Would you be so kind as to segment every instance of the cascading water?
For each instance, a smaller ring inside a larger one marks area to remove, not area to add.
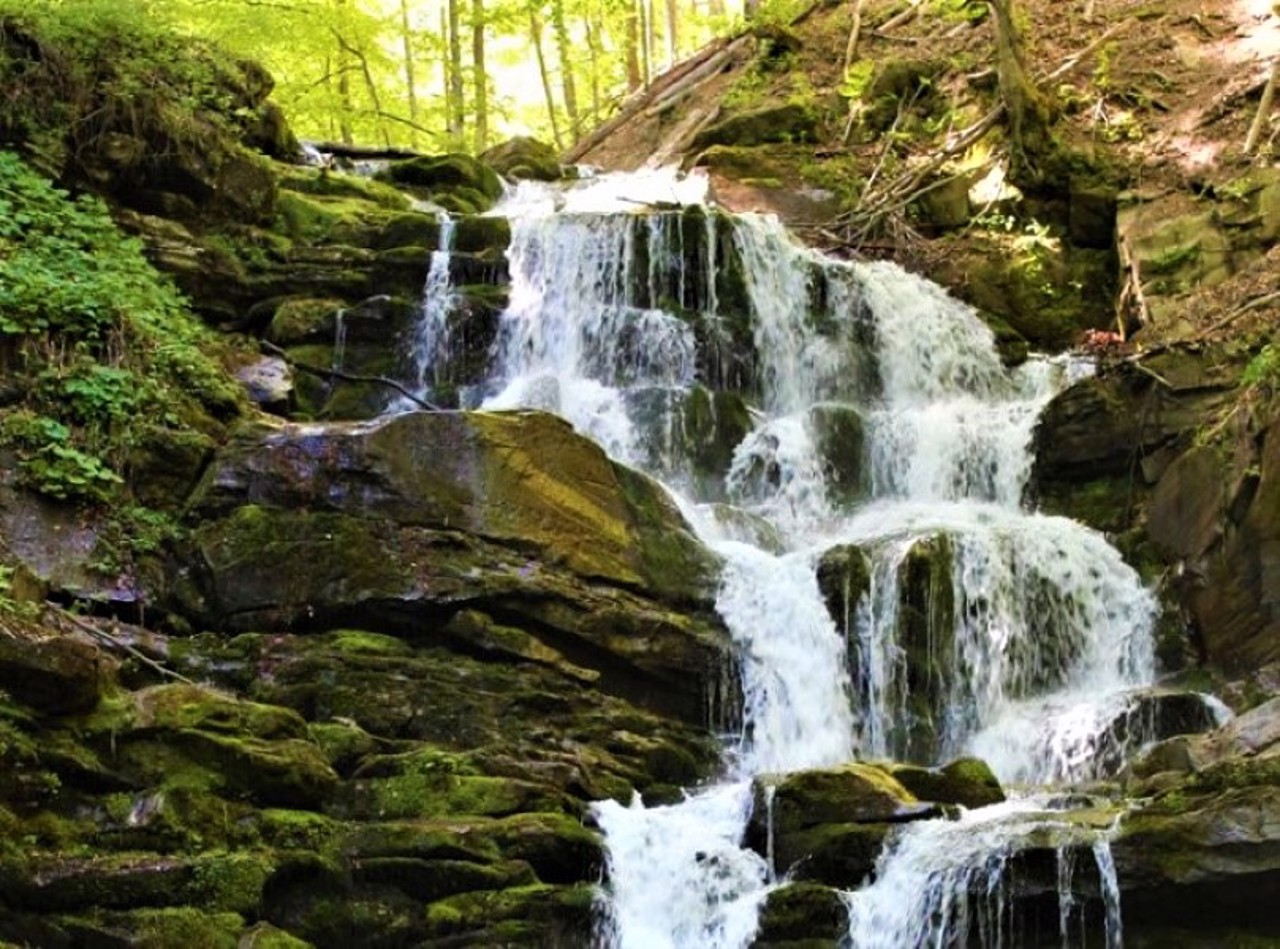
[[[432,252],[423,291],[423,297],[414,337],[410,342],[409,351],[411,365],[410,388],[421,397],[442,382],[436,374],[439,367],[447,361],[450,351],[450,314],[455,302],[451,278],[451,262],[456,222],[447,212],[441,211],[437,214],[440,228],[438,248]],[[409,411],[418,407],[410,400],[401,398],[390,411]]]
[[[599,802],[594,809],[609,850],[609,897],[602,902],[600,943],[618,949],[724,949],[748,945],[773,879],[768,861],[741,845],[754,775],[842,763],[857,755],[908,758],[931,764],[960,753],[980,754],[1005,781],[1070,781],[1098,774],[1097,739],[1133,687],[1151,681],[1153,599],[1102,537],[1066,519],[1022,510],[1032,427],[1043,404],[1087,368],[1069,360],[1033,359],[1014,371],[1001,364],[990,331],[962,303],[892,265],[838,263],[797,245],[772,218],[727,216],[705,208],[701,182],[658,171],[596,179],[568,192],[523,183],[496,211],[512,220],[510,304],[503,317],[484,408],[534,407],[559,413],[615,456],[664,480],[701,536],[725,562],[717,606],[740,651],[744,702],[742,731],[728,742],[725,781],[668,807]],[[960,945],[982,926],[984,944],[1000,944],[999,875],[1021,834],[1062,823],[1033,801],[908,825],[884,853],[873,884],[850,896],[850,946]],[[923,556],[947,594],[927,648],[941,673],[929,714],[909,709],[902,617],[906,578]],[[869,582],[838,625],[821,594],[815,570],[824,551],[847,544],[867,560]],[[744,429],[714,480],[695,477],[707,440],[729,424],[706,408],[724,390],[742,394]],[[1074,829],[1068,843],[1092,852],[1104,883],[1109,860],[1102,831]],[[1108,945],[1119,944],[1114,872],[1105,893]],[[998,902],[966,902],[977,887]]]

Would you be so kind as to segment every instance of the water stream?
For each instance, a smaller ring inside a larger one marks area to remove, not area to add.
[[[777,882],[767,859],[741,845],[754,775],[887,757],[937,764],[964,753],[982,756],[1007,783],[1060,784],[1099,776],[1105,732],[1135,688],[1153,681],[1153,598],[1106,539],[1076,523],[1023,509],[1032,426],[1047,400],[1090,368],[1068,358],[1034,358],[1014,370],[1002,365],[991,333],[972,311],[930,283],[885,263],[837,263],[797,244],[774,219],[708,211],[701,181],[657,171],[596,179],[567,192],[522,183],[496,212],[511,217],[511,298],[502,321],[483,408],[531,407],[559,413],[617,458],[663,479],[701,537],[725,560],[717,607],[740,652],[744,701],[741,732],[727,737],[723,779],[673,806],[601,802],[594,807],[610,853],[598,942],[612,949],[732,949],[750,944],[761,904]],[[1067,862],[1092,853],[1106,910],[1105,945],[1120,945],[1118,898],[1104,830],[1063,820],[1033,794],[953,820],[916,821],[892,837],[870,885],[849,895],[849,946],[1012,945],[1002,930],[1002,871],[1028,833],[1053,833]],[[928,714],[912,699],[903,611],[911,563],[928,563],[941,593],[928,647],[940,672]],[[823,553],[845,544],[867,560],[869,585],[836,621],[825,603],[816,572]],[[1063,945],[1082,940],[1070,900],[1071,864],[1059,866]],[[707,475],[706,445],[732,436],[721,467]],[[431,350],[445,323],[424,330],[423,386],[428,387]],[[427,324],[445,291],[428,281]]]

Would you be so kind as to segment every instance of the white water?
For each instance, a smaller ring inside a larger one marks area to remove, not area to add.
[[[439,377],[440,368],[447,363],[450,356],[451,330],[449,319],[456,302],[451,281],[451,260],[456,223],[445,211],[439,211],[438,216],[440,227],[438,248],[431,254],[415,336],[410,343],[409,352],[412,369],[409,388],[420,398],[429,398],[442,381]],[[390,411],[410,411],[420,406],[408,399],[400,398]]]
[[[735,949],[751,942],[760,906],[774,882],[767,860],[739,845],[750,806],[750,777],[903,752],[895,727],[907,718],[904,646],[898,641],[904,560],[923,541],[948,549],[955,612],[936,659],[949,672],[928,764],[964,753],[980,754],[1008,782],[1062,782],[1095,776],[1098,738],[1129,690],[1152,680],[1152,597],[1105,539],[1073,522],[1022,510],[1032,428],[1044,403],[1088,368],[1068,360],[1034,360],[1012,372],[1000,364],[990,331],[969,310],[935,286],[887,264],[838,264],[798,245],[771,218],[707,218],[685,227],[678,212],[638,213],[647,203],[696,204],[704,200],[704,185],[661,171],[639,176],[604,176],[565,192],[522,183],[495,212],[512,216],[511,291],[484,409],[532,407],[559,413],[616,457],[664,477],[698,533],[726,561],[717,606],[739,650],[744,701],[742,730],[726,746],[726,780],[670,807],[597,803],[594,812],[608,844],[608,895],[601,912],[600,943],[612,949]],[[851,896],[851,946],[961,945],[969,927],[1000,926],[1001,911],[971,897],[975,889],[1001,894],[1000,873],[1021,839],[1046,823],[1039,805],[1020,803],[906,827],[881,860],[874,884]],[[737,447],[720,492],[736,509],[679,493],[687,465],[677,436],[681,400],[723,366],[703,351],[709,338],[748,317],[753,355],[741,372],[758,423]],[[864,420],[867,495],[857,504],[836,503],[812,408],[819,403],[841,407]],[[852,608],[847,642],[823,603],[814,571],[821,552],[836,544],[856,544],[871,559],[872,591]],[[748,315],[727,308],[725,247],[742,264]],[[1109,863],[1102,835],[1080,830],[1072,842],[1096,850],[1099,870]],[[1107,891],[1108,945],[1119,945],[1118,892]],[[754,546],[748,538],[767,539],[783,553]]]

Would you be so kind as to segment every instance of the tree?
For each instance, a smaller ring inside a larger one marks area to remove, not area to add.
[[[987,0],[994,17],[999,90],[1007,112],[1011,150],[1011,170],[1015,176],[1027,176],[1034,180],[1038,175],[1034,166],[1034,157],[1045,149],[1047,143],[1048,109],[1043,95],[1030,78],[1025,65],[1022,40],[1015,18],[1014,0]]]

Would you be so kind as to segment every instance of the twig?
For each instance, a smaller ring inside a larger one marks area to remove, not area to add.
[[[258,345],[265,351],[280,358],[292,367],[316,376],[339,379],[344,381],[382,385],[393,389],[421,408],[428,411],[445,411],[441,407],[421,398],[397,381],[383,376],[352,373],[329,367],[323,367],[298,360],[288,355],[283,348],[262,339]]]
[[[53,612],[55,616],[69,623],[112,648],[122,650],[158,673],[185,683],[195,685],[194,681],[166,667],[147,656],[135,647],[120,640],[110,633],[84,621],[50,601],[45,601],[43,605],[45,609]]]
[[[916,17],[921,8],[921,0],[911,0],[910,5],[905,9],[882,24],[874,31],[877,36],[888,39],[884,34],[898,27],[906,24]]]
[[[1127,237],[1122,235],[1117,242],[1117,251],[1125,278],[1116,302],[1116,317],[1118,330],[1122,338],[1127,338],[1127,328],[1126,310],[1132,305],[1139,324],[1145,326],[1150,320],[1150,313],[1142,289],[1140,272],[1138,264],[1129,245]]]
[[[1131,18],[1114,25],[1102,33],[1099,37],[1069,58],[1040,80],[1040,83],[1051,82],[1069,73],[1081,62],[1106,43],[1133,24],[1135,20]]]

